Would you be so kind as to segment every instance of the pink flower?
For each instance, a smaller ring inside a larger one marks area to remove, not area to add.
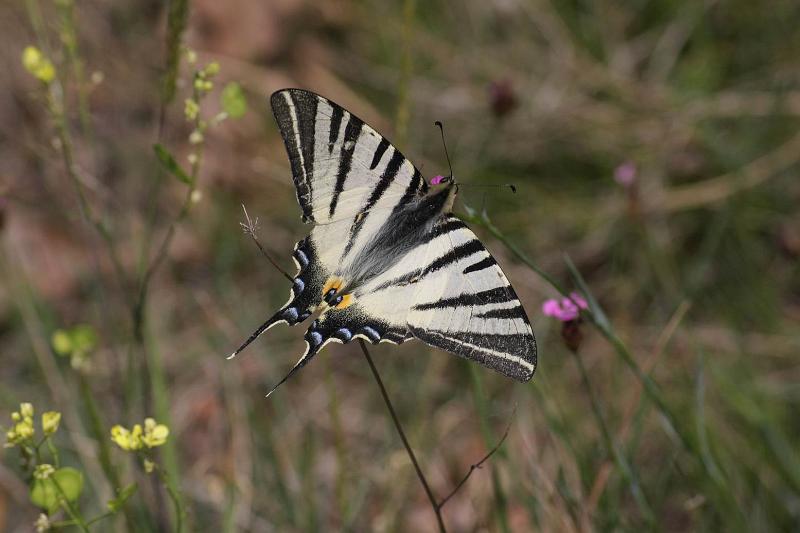
[[[614,180],[620,185],[626,188],[631,187],[635,182],[637,178],[637,166],[631,161],[626,161],[615,168],[614,173]]]
[[[446,179],[445,177],[441,175],[436,175],[438,176],[433,177],[430,182],[433,185],[437,185],[441,183]]]
[[[542,310],[545,315],[555,318],[563,322],[567,322],[575,320],[579,317],[581,309],[587,309],[588,305],[585,299],[574,291],[569,298],[562,298],[561,300],[551,299],[546,300],[542,306]]]

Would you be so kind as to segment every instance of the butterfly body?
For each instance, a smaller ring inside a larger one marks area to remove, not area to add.
[[[315,224],[308,236],[296,244],[293,256],[298,270],[291,289],[289,301],[239,348],[234,355],[267,329],[279,323],[295,325],[318,313],[304,336],[308,348],[281,384],[330,342],[346,343],[359,338],[371,343],[388,342],[398,344],[414,338],[478,362],[517,380],[528,381],[536,368],[536,345],[526,314],[501,269],[473,233],[451,213],[458,186],[452,181],[430,188],[416,168],[381,135],[343,108],[311,92],[290,88],[271,95],[272,108],[286,145],[303,220]]]

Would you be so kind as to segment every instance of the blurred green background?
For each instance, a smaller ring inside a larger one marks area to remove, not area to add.
[[[259,222],[261,242],[288,269],[291,248],[309,229],[301,224],[285,152],[267,102],[270,92],[290,85],[313,89],[352,110],[394,141],[427,177],[448,172],[434,120],[443,120],[456,176],[465,184],[516,184],[517,193],[463,187],[457,211],[484,210],[502,234],[569,291],[577,288],[564,256],[568,254],[610,321],[605,333],[585,321],[579,360],[562,343],[559,323],[542,315],[541,304],[558,293],[488,230],[474,227],[508,274],[529,314],[539,345],[539,367],[532,382],[524,385],[417,343],[371,350],[434,493],[443,498],[512,424],[505,444],[442,509],[451,531],[623,531],[634,530],[787,531],[800,529],[800,164],[800,4],[793,0],[547,0],[319,1],[175,0],[168,2],[25,0],[0,4],[2,78],[0,82],[0,403],[4,429],[21,401],[65,413],[57,440],[64,462],[83,470],[87,486],[79,505],[89,517],[101,513],[117,481],[140,484],[127,519],[111,518],[92,529],[149,531],[175,523],[168,499],[130,454],[111,448],[109,464],[101,464],[101,440],[108,452],[108,428],[154,416],[172,430],[158,457],[184,495],[188,531],[434,531],[434,517],[356,344],[330,347],[267,401],[263,394],[295,362],[303,347],[301,328],[275,328],[233,362],[224,357],[286,299],[288,285],[240,230],[242,203]],[[240,82],[250,107],[242,119],[226,120],[205,133],[195,192],[162,169],[151,147],[159,142],[188,170],[192,127],[184,118],[184,99],[191,96],[192,70],[215,60],[222,66],[200,114],[208,119],[221,111],[217,94],[228,81]],[[39,512],[28,499],[26,480],[16,449],[6,449],[0,470],[0,530],[29,531]],[[54,330],[89,324],[98,336],[86,366],[75,369],[49,345]],[[24,70],[20,58],[26,45],[37,45],[54,63],[58,79],[47,88]],[[198,54],[195,66],[174,52],[181,41]],[[164,82],[176,74],[174,98]]]

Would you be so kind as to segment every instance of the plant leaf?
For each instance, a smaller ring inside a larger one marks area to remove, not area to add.
[[[220,99],[222,108],[230,117],[235,119],[243,116],[247,110],[247,101],[240,85],[235,82],[230,82],[223,89]]]
[[[166,170],[185,184],[190,185],[192,184],[192,178],[182,169],[173,156],[162,144],[155,144],[153,147],[155,153],[159,161]]]
[[[34,480],[30,493],[31,501],[37,506],[45,510],[50,514],[54,512],[59,508],[61,497],[65,498],[69,502],[75,502],[79,497],[83,488],[83,476],[81,472],[74,468],[70,467],[64,467],[57,470],[47,479],[38,479]]]
[[[116,498],[110,500],[107,504],[107,506],[110,511],[115,513],[121,509],[126,501],[136,492],[138,488],[137,484],[133,483],[121,489],[120,490]]]

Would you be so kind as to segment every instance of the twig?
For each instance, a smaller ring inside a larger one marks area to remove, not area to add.
[[[604,418],[599,400],[591,385],[586,367],[578,350],[569,350],[574,357],[579,370],[583,385],[589,397],[591,408],[602,435],[609,456],[613,458],[620,472],[630,487],[632,495],[644,518],[652,526],[655,522],[655,517],[642,489],[635,471],[620,448],[613,439]]]
[[[293,281],[293,277],[286,272],[263,247],[257,237],[258,223],[258,219],[256,216],[255,220],[251,220],[245,206],[242,204],[243,211],[246,219],[246,223],[240,221],[240,225],[243,229],[245,234],[250,236],[263,254],[274,267],[290,281]]]
[[[773,150],[759,157],[743,167],[722,175],[699,182],[674,188],[667,192],[662,203],[664,210],[668,212],[697,208],[722,202],[735,194],[755,187],[778,175],[797,162],[800,151],[800,134],[794,136]]]
[[[436,499],[419,465],[413,450],[408,441],[377,369],[363,340],[359,338],[359,343],[365,358],[371,370],[396,429],[411,460],[416,472],[429,500],[437,521],[440,532],[446,532],[446,530],[441,513],[441,506],[437,504]]]
[[[503,435],[496,445],[479,461],[471,466],[468,472],[450,493],[438,503],[437,507],[441,510],[444,506],[460,489],[464,485],[475,470],[481,468],[484,463],[502,446],[508,435],[513,422],[513,418],[516,412],[516,405]]]

